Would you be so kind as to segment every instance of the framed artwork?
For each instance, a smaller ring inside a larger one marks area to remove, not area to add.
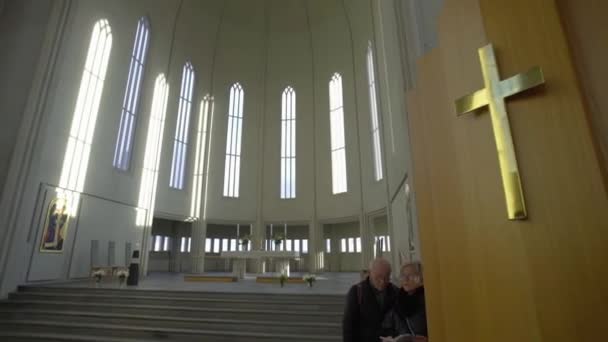
[[[45,220],[40,248],[40,252],[55,253],[62,253],[64,241],[67,234],[69,220],[67,199],[62,198],[53,198],[49,204]]]

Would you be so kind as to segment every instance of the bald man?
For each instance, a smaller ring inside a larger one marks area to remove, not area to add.
[[[383,319],[392,306],[395,301],[398,290],[394,285],[390,283],[391,265],[387,260],[380,258],[376,258],[370,264],[370,268],[369,276],[359,283],[352,286],[348,292],[342,325],[344,342],[373,342],[380,341],[380,337],[383,333],[381,330]]]

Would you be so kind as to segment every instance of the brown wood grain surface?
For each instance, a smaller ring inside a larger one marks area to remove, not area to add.
[[[439,25],[440,46],[419,61],[417,86],[407,97],[414,165],[414,178],[426,282],[430,335],[434,341],[602,341],[605,336],[603,322],[608,314],[608,200],[584,102],[563,28],[555,2],[550,0],[447,0]],[[507,106],[529,214],[528,221],[508,221],[491,124],[487,110],[481,110],[479,114],[456,118],[453,100],[483,87],[477,49],[490,42],[494,44],[502,79],[507,78],[537,65],[543,68],[547,82],[545,86],[507,100]]]

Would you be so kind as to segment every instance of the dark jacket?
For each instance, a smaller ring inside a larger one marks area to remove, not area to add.
[[[379,336],[387,336],[381,333],[382,323],[384,318],[390,310],[394,303],[398,290],[394,285],[389,284],[385,290],[384,304],[381,308],[378,302],[375,289],[372,286],[368,277],[365,280],[351,287],[347,295],[346,305],[342,325],[344,342],[376,342],[380,341]]]
[[[402,289],[399,290],[396,300],[392,309],[385,318],[383,325],[383,330],[391,336],[396,336],[406,334],[421,336],[428,336],[426,314],[424,287],[419,288],[411,295]]]

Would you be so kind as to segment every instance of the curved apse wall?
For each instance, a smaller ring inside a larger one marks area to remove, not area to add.
[[[74,22],[91,21],[98,17],[106,17],[112,25],[116,45],[112,53],[93,151],[98,157],[91,161],[84,191],[125,203],[137,203],[138,177],[145,149],[145,136],[155,77],[164,72],[170,86],[156,200],[156,215],[183,218],[191,216],[198,131],[203,98],[208,95],[214,97],[213,110],[207,123],[206,169],[202,178],[208,182],[199,192],[209,221],[253,222],[306,221],[357,217],[387,207],[387,178],[397,186],[406,167],[399,164],[399,174],[385,173],[381,182],[374,179],[368,80],[366,55],[369,42],[374,40],[372,1],[366,0],[281,0],[253,1],[247,0],[155,1],[108,1],[103,4],[76,2],[72,14]],[[144,71],[140,104],[130,169],[126,172],[118,172],[111,167],[120,114],[115,105],[122,103],[137,22],[144,14],[148,17],[150,25],[150,46]],[[347,193],[332,195],[332,177],[329,100],[329,80],[335,72],[342,77],[347,183]],[[230,86],[237,82],[243,86],[244,95],[239,186],[239,198],[223,197]],[[295,156],[296,198],[280,199],[281,151],[281,95],[288,85],[296,92]],[[178,117],[182,70],[188,61],[194,69],[194,81],[183,189],[170,188],[170,179]],[[70,39],[65,51],[80,51],[79,40]],[[64,63],[58,66],[60,75],[70,75],[70,66]],[[386,165],[394,158],[382,157]]]
[[[180,83],[178,70],[186,60],[191,60],[197,72],[193,116],[198,118],[200,101],[207,93],[214,96],[214,111],[209,123],[208,168],[206,199],[206,217],[210,220],[255,222],[260,214],[263,221],[309,221],[313,219],[357,217],[362,213],[386,207],[386,191],[384,181],[376,182],[373,178],[366,59],[367,46],[373,35],[369,1],[233,1],[221,2],[185,2],[178,15],[170,69],[170,84]],[[329,80],[336,71],[343,78],[344,119],[348,192],[336,195],[332,194],[329,99]],[[228,131],[229,87],[237,81],[243,86],[244,95],[239,198],[223,197],[226,142]],[[281,95],[288,85],[296,92],[296,198],[280,199],[281,165]],[[190,182],[186,182],[186,191],[169,190],[170,154],[162,155],[156,211],[189,217]],[[169,133],[175,131],[176,95],[170,94],[166,128]],[[169,145],[174,137],[166,133],[163,143]],[[188,159],[192,166],[194,158],[191,147]]]

